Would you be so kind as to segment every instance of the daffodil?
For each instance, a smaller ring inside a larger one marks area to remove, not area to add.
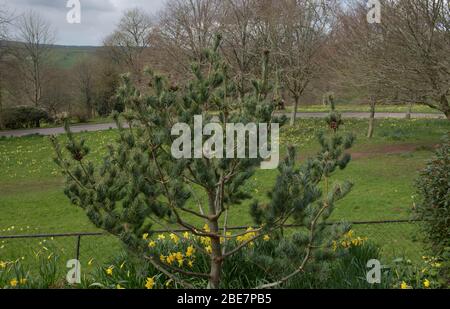
[[[183,234],[183,238],[187,240],[190,239],[190,233],[188,232],[184,232]]]
[[[430,288],[431,283],[430,282],[428,279],[425,279],[423,282],[424,289],[425,288]]]
[[[149,236],[149,235],[150,234],[147,233],[143,234],[142,238],[143,240],[147,240]]]
[[[5,269],[7,267],[7,263],[3,261],[0,261],[0,269]]]
[[[154,241],[150,241],[148,246],[150,247],[148,248],[152,248],[156,247],[156,242]]]
[[[154,278],[147,278],[145,286],[145,288],[150,290],[151,288],[152,290],[155,284]]]
[[[174,242],[172,243],[178,244],[179,240],[179,237],[176,235],[172,233],[169,235],[170,239]]]
[[[186,253],[186,257],[192,257],[194,255],[195,251],[194,247],[192,245],[188,247]]]
[[[18,285],[19,281],[16,279],[12,279],[10,282],[11,287],[16,287]]]
[[[206,252],[209,254],[213,253],[212,252],[212,248],[209,244],[209,246],[205,247]]]
[[[157,239],[162,241],[163,240],[167,239],[166,238],[165,235],[161,234],[159,235],[158,235]]]
[[[404,281],[403,281],[400,286],[401,289],[409,289],[410,288],[408,284]]]
[[[189,260],[188,262],[188,266],[191,268],[193,268],[194,264],[194,261],[193,260]]]
[[[265,235],[263,238],[263,240],[267,242],[267,241],[271,241],[269,240],[271,239],[269,235]]]
[[[112,276],[113,274],[113,267],[112,266],[106,269],[106,274]]]

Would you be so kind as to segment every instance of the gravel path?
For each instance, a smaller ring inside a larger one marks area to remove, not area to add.
[[[20,130],[0,131],[0,137],[21,137],[31,135],[41,135],[46,136],[64,134],[63,126],[58,128],[32,129]],[[106,124],[94,124],[76,125],[71,127],[72,132],[76,133],[83,132],[88,132],[103,131],[116,128],[115,123],[108,123]],[[404,113],[376,113],[376,119],[404,119],[407,115]],[[370,115],[369,113],[359,112],[342,112],[343,118],[352,119],[368,119]],[[413,113],[411,117],[415,119],[445,119],[445,115],[437,114]],[[312,112],[310,113],[299,113],[298,118],[325,118],[329,113]]]

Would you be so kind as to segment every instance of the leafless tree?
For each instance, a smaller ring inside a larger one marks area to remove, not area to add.
[[[95,64],[94,60],[85,58],[79,61],[74,68],[74,76],[78,91],[80,97],[88,113],[89,118],[95,117]]]
[[[329,64],[331,74],[335,73],[335,77],[334,86],[345,92],[358,93],[358,95],[365,97],[370,106],[370,112],[368,134],[369,139],[373,136],[374,131],[376,107],[377,103],[388,100],[394,96],[387,85],[386,67],[387,45],[382,28],[377,24],[370,24],[367,20],[367,9],[363,1],[357,1],[350,7],[336,13],[338,21],[332,34],[333,40],[332,44],[327,46],[328,55],[331,60]]]
[[[17,55],[20,59],[20,69],[24,79],[28,84],[25,90],[31,102],[37,107],[41,104],[43,85],[45,78],[44,71],[48,63],[51,47],[54,42],[55,34],[49,22],[45,20],[37,13],[33,11],[29,11],[21,16],[18,21],[17,27],[18,31],[18,39],[22,44],[18,45],[17,51]]]
[[[144,66],[144,60],[145,54],[151,43],[150,36],[153,26],[150,16],[138,8],[136,8],[125,11],[114,33],[109,36],[105,39],[104,44],[110,52],[110,54],[117,63],[124,65],[127,70],[134,75],[136,81],[140,82],[142,77],[142,70]]]
[[[5,7],[1,7],[0,10],[0,129],[2,126],[1,119],[1,115],[3,108],[3,94],[4,90],[3,83],[5,77],[3,73],[6,68],[4,61],[4,59],[8,52],[8,49],[6,45],[6,41],[8,41],[9,37],[9,28],[14,17],[12,13]]]
[[[260,47],[256,43],[256,12],[257,0],[225,0],[223,6],[222,21],[223,47],[225,56],[233,71],[240,100],[241,100],[248,90],[248,82],[251,78],[255,66],[261,55]]]
[[[318,63],[321,56],[321,49],[326,43],[328,36],[330,21],[330,1],[303,0],[285,0],[279,2],[279,12],[277,20],[271,31],[273,48],[273,53],[277,64],[282,70],[283,81],[287,89],[291,95],[295,103],[291,123],[292,125],[296,121],[300,98],[311,81],[315,76],[319,69]]]
[[[166,60],[168,66],[172,67],[177,73],[182,75],[189,71],[191,61],[201,60],[205,49],[212,45],[216,33],[220,32],[221,26],[220,22],[222,1],[216,0],[169,0],[160,15],[160,20],[157,33],[159,44]]]
[[[450,2],[446,0],[387,0],[382,3],[383,7],[383,18],[381,26],[384,30],[386,42],[389,46],[389,53],[386,58],[386,74],[389,78],[391,88],[395,88],[398,94],[397,101],[420,103],[443,112],[450,121]]]

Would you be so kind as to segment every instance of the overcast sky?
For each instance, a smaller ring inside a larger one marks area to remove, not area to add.
[[[138,7],[150,14],[155,14],[161,9],[165,0],[80,0],[81,6],[81,24],[69,24],[66,17],[70,9],[66,7],[68,0],[0,0],[0,7],[5,5],[8,9],[18,15],[29,10],[33,10],[39,13],[52,24],[56,31],[56,44],[65,45],[101,45],[104,38],[113,31],[120,19],[123,10],[131,8]]]

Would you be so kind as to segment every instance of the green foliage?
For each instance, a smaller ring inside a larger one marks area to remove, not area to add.
[[[17,129],[26,128],[39,127],[41,122],[51,122],[52,120],[49,114],[44,110],[35,107],[27,106],[19,106],[21,107],[8,108],[1,111],[0,117],[1,117],[0,121],[5,128],[10,129]]]
[[[417,191],[421,199],[418,203],[415,212],[418,218],[425,221],[422,226],[425,232],[428,244],[429,244],[434,255],[441,256],[446,249],[450,248],[450,155],[450,136],[446,136],[442,144],[436,152],[435,157],[427,163],[426,167],[421,173],[416,182]]]
[[[66,194],[74,204],[84,209],[91,222],[121,239],[138,257],[143,255],[162,273],[170,272],[178,275],[173,279],[186,287],[193,287],[183,283],[183,275],[205,279],[210,287],[220,288],[221,275],[226,278],[232,273],[241,270],[226,267],[235,267],[230,261],[248,245],[253,243],[267,233],[277,238],[277,246],[266,255],[258,253],[266,263],[261,268],[276,270],[259,282],[263,283],[279,274],[288,276],[274,285],[278,286],[303,271],[310,260],[318,261],[332,259],[334,255],[330,247],[347,229],[346,225],[329,226],[327,222],[337,202],[347,195],[352,186],[349,182],[331,184],[330,179],[337,169],[345,169],[351,158],[346,152],[353,144],[354,136],[337,134],[340,122],[334,125],[330,134],[321,133],[318,137],[322,150],[300,168],[296,167],[294,149],[290,148],[288,157],[280,167],[276,185],[269,197],[271,202],[265,206],[254,205],[251,211],[261,228],[239,235],[224,235],[219,228],[219,220],[232,207],[251,197],[245,190],[245,186],[261,162],[262,158],[233,159],[227,158],[175,159],[169,151],[173,142],[170,130],[176,122],[186,123],[195,133],[194,116],[202,115],[206,122],[213,122],[213,117],[208,111],[219,110],[218,123],[223,127],[229,123],[285,123],[286,119],[278,119],[273,115],[277,105],[267,97],[273,88],[269,83],[268,52],[263,54],[262,79],[253,81],[254,92],[245,96],[240,105],[236,104],[236,92],[227,68],[219,53],[220,37],[218,37],[213,49],[205,51],[201,62],[192,64],[192,78],[183,89],[174,88],[161,77],[148,70],[147,74],[153,79],[150,90],[144,94],[133,86],[129,77],[125,75],[118,95],[128,108],[126,112],[114,115],[120,134],[119,140],[108,148],[109,152],[100,168],[87,160],[89,149],[83,139],[78,140],[71,134],[67,124],[68,140],[66,146],[69,156],[65,154],[56,138],[51,139],[57,155],[56,162],[67,176]],[[155,225],[168,229],[175,225],[187,229],[200,238],[208,257],[205,262],[210,265],[199,272],[179,271],[171,265],[172,260],[160,260],[160,256],[148,247],[141,237],[152,233]],[[206,197],[207,210],[203,209],[203,202],[198,202],[199,212],[189,207],[189,201],[196,199],[193,187],[201,189]],[[291,237],[283,237],[283,226],[290,222],[305,225]],[[191,221],[192,215],[203,219],[207,226],[202,230]],[[341,117],[338,113],[332,111],[332,117]],[[129,128],[124,128],[122,120],[127,122]]]

